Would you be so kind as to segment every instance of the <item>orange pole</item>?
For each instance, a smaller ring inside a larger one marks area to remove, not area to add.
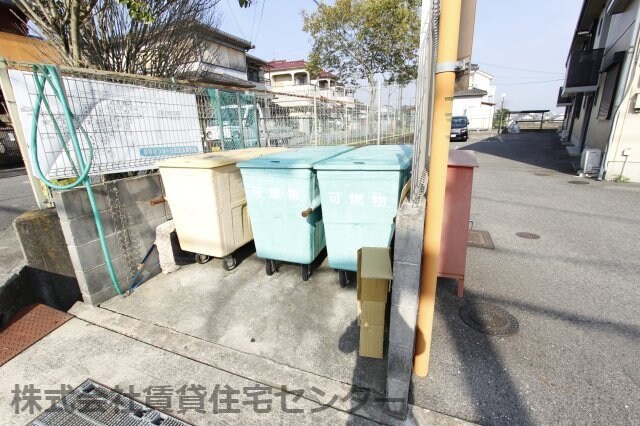
[[[425,237],[423,243],[421,281],[414,364],[415,374],[423,377],[428,374],[438,269],[445,194],[452,111],[455,81],[455,65],[457,58],[462,0],[441,0],[441,6],[439,22],[439,43],[437,55],[437,64],[434,89],[434,101],[427,195],[427,208],[425,222]]]

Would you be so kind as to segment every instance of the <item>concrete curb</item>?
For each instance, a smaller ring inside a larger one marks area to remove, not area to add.
[[[330,406],[335,409],[381,423],[394,425],[403,424],[456,425],[470,424],[464,421],[415,406],[410,406],[407,420],[402,422],[384,413],[384,402],[374,400],[383,399],[384,395],[353,387],[349,384],[337,381],[294,368],[254,355],[241,352],[151,323],[146,322],[101,308],[97,308],[78,301],[69,312],[81,320],[169,352],[191,359],[220,370],[278,389],[285,385],[290,390],[304,390],[303,398],[324,405],[331,395],[337,395],[341,397],[352,395],[361,400],[367,398],[364,404],[352,398],[340,398]],[[318,390],[325,393],[319,395]]]

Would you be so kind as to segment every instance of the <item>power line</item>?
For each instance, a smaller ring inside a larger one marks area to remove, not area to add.
[[[511,67],[483,62],[478,62],[481,64],[494,67],[507,69],[520,71],[524,71],[532,73],[547,74],[563,75],[566,73],[562,72],[540,71],[522,68]]]
[[[534,81],[524,82],[514,83],[496,84],[496,86],[505,86],[516,85],[533,84],[544,83],[560,81],[564,81],[565,80],[563,77],[562,79],[558,79],[539,81]]]
[[[262,5],[260,17],[258,23],[258,25],[255,37],[256,40],[256,42],[261,28],[261,24],[264,10],[264,6],[266,2],[266,0],[262,0]]]
[[[226,0],[227,8],[231,13],[234,21],[239,30],[241,34],[245,39],[247,38],[238,21],[236,18],[235,14],[233,11],[233,9],[229,3],[229,0]]]
[[[249,41],[252,42],[253,40],[253,34],[257,12],[257,7],[255,7],[254,10],[254,15],[253,17],[251,29]]]

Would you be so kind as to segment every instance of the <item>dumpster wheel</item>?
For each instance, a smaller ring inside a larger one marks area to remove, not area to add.
[[[349,282],[348,277],[348,272],[344,270],[339,270],[338,272],[339,276],[340,287],[344,288],[347,286]]]
[[[237,266],[237,262],[235,258],[231,255],[227,256],[225,256],[222,260],[222,266],[225,271],[229,271],[233,270]]]
[[[210,261],[211,260],[211,256],[206,255],[202,254],[196,254],[195,257],[195,261],[200,264],[204,264]]]
[[[266,259],[265,264],[265,271],[268,276],[271,276],[276,270],[274,261],[270,259]]]
[[[310,272],[311,266],[308,264],[302,264],[301,267],[301,276],[303,281],[308,281],[309,278],[311,274],[311,270]]]

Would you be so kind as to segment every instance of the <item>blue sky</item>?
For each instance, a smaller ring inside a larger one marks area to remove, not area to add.
[[[511,109],[555,109],[558,88],[562,83],[568,50],[581,6],[583,0],[539,0],[535,2],[522,0],[478,0],[472,61],[479,64],[482,69],[494,75],[498,101],[502,93],[506,93],[505,106]],[[305,59],[310,49],[310,39],[302,30],[301,10],[316,10],[312,0],[298,0],[294,2],[279,0],[258,0],[256,5],[246,9],[240,9],[237,0],[221,0],[220,7],[223,14],[221,29],[251,41],[257,47],[249,52],[266,60],[277,59]]]

